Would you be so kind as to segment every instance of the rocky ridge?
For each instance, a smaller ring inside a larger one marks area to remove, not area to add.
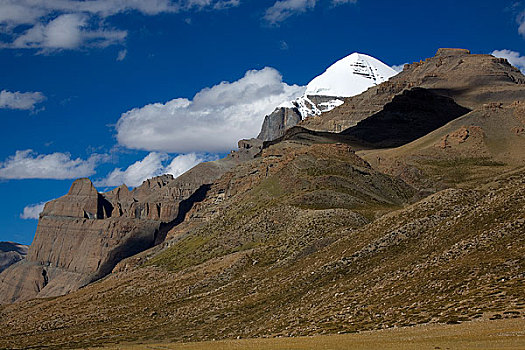
[[[167,233],[171,227],[183,221],[187,211],[194,202],[201,200],[206,191],[206,185],[211,183],[238,163],[250,158],[259,151],[261,143],[253,140],[239,142],[240,149],[222,160],[200,164],[176,179],[169,174],[147,180],[140,186],[131,191],[124,185],[105,193],[99,193],[89,179],[79,179],[73,183],[68,194],[46,204],[40,217],[34,241],[30,247],[26,259],[11,266],[0,274],[0,303],[7,303],[39,297],[48,297],[66,294],[101,278],[108,274],[121,260],[150,248],[164,241]]]
[[[302,121],[299,125],[310,130],[334,132],[340,132],[357,125],[360,121],[378,112],[397,95],[408,89],[416,87],[426,89],[435,94],[452,98],[460,106],[473,110],[491,102],[498,103],[510,103],[523,98],[523,86],[525,82],[525,78],[518,69],[510,65],[507,60],[489,55],[477,54],[470,54],[469,50],[447,49],[439,49],[435,56],[422,61],[411,64],[405,65],[404,70],[380,85],[372,87],[360,95],[343,99],[345,103],[338,107],[320,116],[314,116]]]

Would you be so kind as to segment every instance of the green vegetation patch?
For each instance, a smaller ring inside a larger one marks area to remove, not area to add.
[[[145,266],[162,266],[167,268],[170,270],[178,270],[190,266],[199,264],[205,261],[209,258],[206,254],[202,254],[202,252],[199,248],[203,247],[213,238],[210,236],[206,237],[204,236],[192,235],[178,242],[157,255],[145,264]],[[195,254],[198,250],[201,254]]]

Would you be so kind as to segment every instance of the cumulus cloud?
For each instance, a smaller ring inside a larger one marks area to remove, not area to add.
[[[95,154],[86,160],[78,158],[73,160],[70,154],[66,153],[38,154],[30,150],[25,150],[21,151],[16,151],[15,155],[8,158],[3,162],[0,162],[0,179],[71,179],[93,175],[95,172],[95,167],[101,162],[106,160],[106,156]]]
[[[525,56],[523,56],[518,52],[506,49],[502,49],[504,50],[496,50],[491,53],[493,56],[507,59],[509,63],[521,70],[524,74],[525,72]]]
[[[84,47],[104,47],[122,42],[127,35],[126,31],[108,27],[105,20],[109,17],[121,13],[137,12],[150,16],[166,13],[176,13],[182,11],[198,10],[209,8],[218,10],[239,5],[239,0],[183,0],[179,1],[167,0],[91,0],[87,1],[73,0],[0,0],[0,33],[9,41],[1,43],[0,47],[19,49],[42,49],[46,52]]]
[[[218,159],[218,157],[211,155],[205,156],[194,153],[187,154],[182,154],[175,157],[166,167],[163,172],[166,174],[170,174],[177,177],[184,173],[198,164],[204,162]]]
[[[283,102],[295,99],[304,93],[305,87],[285,84],[278,70],[267,67],[261,70],[248,71],[244,77],[234,82],[223,82],[210,88],[206,88],[197,93],[192,100],[181,98],[174,99],[165,103],[155,103],[123,113],[116,126],[118,143],[128,148],[177,153],[203,152],[214,153],[226,152],[237,147],[237,140],[257,136],[265,115],[270,113]]]
[[[30,110],[34,110],[36,104],[43,102],[47,98],[40,92],[11,92],[3,89],[0,93],[0,109],[7,109]]]
[[[395,65],[391,66],[392,69],[399,73],[400,72],[402,72],[406,63],[398,65]]]
[[[115,169],[102,180],[95,181],[96,186],[106,187],[117,186],[124,184],[130,187],[135,187],[141,185],[144,180],[157,176],[165,174],[172,174],[175,178],[201,162],[216,159],[212,157],[200,155],[194,153],[178,155],[170,161],[170,157],[164,153],[152,152],[143,159],[134,163],[124,170],[120,168]]]
[[[8,47],[27,49],[27,48],[42,49],[42,52],[46,52],[65,49],[76,49],[82,46],[104,47],[121,42],[126,38],[128,32],[103,28],[90,29],[87,16],[76,14],[66,14],[58,17],[46,24],[37,24],[16,38]]]
[[[267,22],[272,25],[277,25],[292,16],[298,14],[303,13],[316,7],[317,3],[322,2],[323,1],[317,0],[279,0],[274,3],[271,7],[267,9],[263,18]],[[352,3],[356,3],[358,0],[330,0],[330,5],[335,6]]]
[[[34,219],[38,220],[40,214],[43,210],[46,203],[47,202],[42,202],[40,203],[27,206],[23,209],[23,213],[20,214],[20,218],[23,219],[29,220],[30,219]]]

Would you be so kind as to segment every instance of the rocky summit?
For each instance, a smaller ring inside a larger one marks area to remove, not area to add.
[[[434,57],[407,65],[400,74],[380,80],[372,67],[357,60],[352,67],[376,82],[354,96],[343,96],[327,110],[303,118],[299,106],[279,108],[265,120],[259,138],[239,141],[239,150],[218,161],[201,164],[177,178],[162,176],[150,179],[133,190],[123,186],[100,194],[88,179],[76,180],[67,195],[47,203],[41,215],[35,237],[26,257],[0,273],[0,348],[73,348],[142,342],[187,341],[346,333],[437,323],[453,324],[477,320],[525,319],[525,76],[505,60],[488,55],[476,55],[462,49],[439,49]],[[316,106],[326,102],[325,96],[318,95]]]

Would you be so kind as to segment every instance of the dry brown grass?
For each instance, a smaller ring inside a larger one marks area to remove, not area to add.
[[[158,349],[189,350],[227,350],[232,349],[283,350],[317,350],[321,349],[340,350],[385,349],[397,350],[428,349],[525,349],[525,319],[506,319],[508,320],[487,321],[487,320],[464,323],[459,325],[427,325],[405,328],[401,328],[351,334],[324,336],[281,338],[266,338],[187,343],[141,344],[125,344],[108,346],[102,349],[128,349],[135,350]]]

